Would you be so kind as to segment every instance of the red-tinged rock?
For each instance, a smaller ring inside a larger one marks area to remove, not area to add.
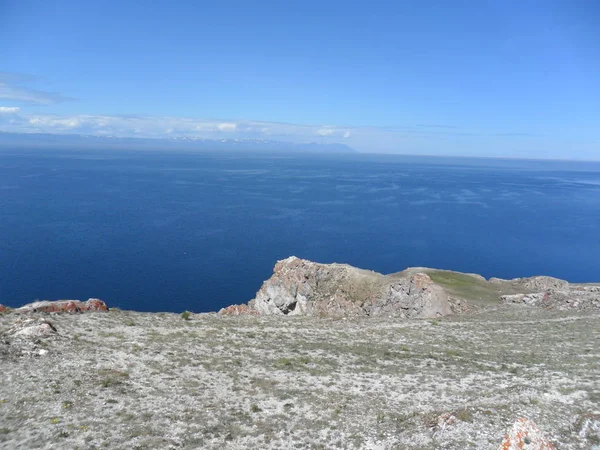
[[[247,305],[243,304],[241,305],[232,305],[221,309],[218,314],[221,315],[229,316],[252,315],[259,315],[258,311],[257,311]]]
[[[431,279],[427,274],[423,273],[415,273],[411,278],[411,282],[413,287],[417,289],[420,289],[425,290],[434,283],[432,281]]]
[[[53,313],[64,313],[66,312],[71,313],[80,312],[81,310],[80,306],[81,302],[77,300],[60,300],[56,301],[39,301],[28,304],[16,309],[16,313],[34,313],[38,312]]]
[[[28,304],[16,309],[15,313],[34,313],[38,312],[51,313],[74,313],[94,311],[107,311],[108,309],[105,303],[98,299],[90,299],[85,303],[78,300],[39,301]]]
[[[0,313],[2,313],[6,311],[7,311],[8,308],[1,304],[0,305]]]
[[[106,304],[102,300],[95,298],[91,298],[81,305],[81,310],[85,312],[92,311],[108,311],[108,308]]]
[[[555,446],[550,442],[533,421],[526,418],[518,418],[506,435],[498,450],[556,450]]]

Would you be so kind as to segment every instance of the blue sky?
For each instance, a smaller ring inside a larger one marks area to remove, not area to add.
[[[215,138],[257,137],[303,142],[343,142],[365,152],[590,159],[600,159],[600,5],[597,1],[413,1],[367,2],[307,1],[206,2],[202,1],[58,1],[0,0],[0,131],[70,133],[129,136],[189,136]]]

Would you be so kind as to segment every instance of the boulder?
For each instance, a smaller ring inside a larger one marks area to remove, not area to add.
[[[363,270],[344,264],[321,264],[291,256],[276,263],[272,277],[263,283],[255,298],[244,307],[239,305],[221,310],[220,314],[235,314],[239,312],[246,314],[250,311],[265,315],[303,315],[324,317],[357,316],[393,316],[405,318],[428,318],[444,316],[453,312],[447,295],[443,289],[434,283],[428,275],[420,272],[390,275],[386,276],[372,271]]]
[[[25,319],[20,319],[14,322],[10,329],[5,334],[12,336],[29,338],[36,337],[43,337],[55,334],[58,332],[52,323],[46,320],[40,319],[29,318]]]
[[[600,442],[600,413],[586,413],[577,417],[575,421],[570,428],[577,432],[578,437],[591,443],[592,441],[597,443]]]
[[[37,357],[47,355],[49,352],[47,340],[59,337],[57,330],[51,322],[45,319],[38,317],[22,317],[13,322],[9,329],[1,333],[0,346],[0,360],[24,357]]]
[[[108,308],[106,304],[102,300],[95,298],[90,298],[84,303],[80,306],[81,312],[100,311],[108,311]]]
[[[0,305],[0,313],[6,312],[8,309],[8,308],[1,304]]]
[[[232,305],[222,309],[217,313],[220,315],[230,316],[249,315],[258,315],[258,311],[249,307],[248,305],[243,304],[241,305]]]
[[[33,313],[37,312],[54,313],[74,313],[94,311],[108,311],[108,308],[104,302],[98,299],[92,298],[85,302],[81,302],[80,300],[68,300],[46,301],[39,301],[28,304],[16,309],[15,313]]]
[[[555,446],[550,442],[533,421],[526,418],[518,418],[505,436],[503,441],[498,450],[556,450]]]

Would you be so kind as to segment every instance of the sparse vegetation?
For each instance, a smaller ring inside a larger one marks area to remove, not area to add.
[[[191,312],[186,310],[181,314],[181,318],[185,320],[190,320],[192,314]]]
[[[251,412],[256,413],[260,412],[263,410],[255,403],[251,405]]]
[[[473,412],[468,408],[464,408],[457,411],[456,411],[455,415],[457,419],[463,422],[472,422],[474,418]]]
[[[65,448],[266,448],[405,448],[409,450],[443,448],[496,448],[507,424],[520,415],[536,417],[538,425],[568,450],[593,447],[600,440],[591,424],[600,423],[600,417],[594,415],[599,397],[594,369],[600,364],[600,351],[595,344],[600,319],[598,315],[501,306],[492,312],[443,318],[439,326],[431,326],[432,320],[406,320],[379,318],[341,320],[298,317],[220,317],[198,314],[191,323],[184,323],[178,314],[153,314],[114,311],[109,314],[57,315],[52,320],[60,335],[28,342],[10,341],[9,345],[0,340],[0,448],[33,447],[44,441]],[[0,333],[9,328],[12,318],[1,316]],[[41,347],[49,352],[43,356],[38,354]]]

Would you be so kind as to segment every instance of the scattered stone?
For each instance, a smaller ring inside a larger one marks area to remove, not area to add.
[[[545,292],[512,294],[508,295],[502,295],[500,299],[502,303],[522,304],[532,306],[540,306],[548,309],[569,310],[581,310],[600,309],[600,291],[596,290],[597,286],[583,287],[573,287],[569,286],[567,290],[562,290],[550,289]]]
[[[547,300],[548,294],[546,293],[535,293],[531,294],[520,294],[504,295],[500,297],[501,302],[506,303],[510,303],[532,305],[537,305],[541,303],[546,298]]]
[[[498,450],[556,450],[555,446],[548,440],[534,422],[526,418],[518,418],[508,432]]]
[[[87,302],[82,302],[79,300],[68,300],[46,301],[39,301],[28,304],[16,309],[15,313],[34,313],[38,312],[53,313],[74,313],[96,311],[108,311],[108,308],[104,302],[98,299],[90,298]]]
[[[440,320],[411,322],[385,316],[342,320],[319,320],[302,317],[263,316],[256,320],[196,313],[192,323],[181,320],[180,315],[122,311],[100,314],[2,314],[0,322],[0,448],[81,447],[87,444],[105,448],[261,448],[268,449],[321,447],[326,448],[417,449],[498,449],[505,434],[517,417],[537,418],[551,443],[562,450],[594,449],[600,445],[597,389],[595,383],[599,355],[597,343],[600,313],[586,314],[500,304],[498,300],[477,304],[477,314],[466,314]],[[39,324],[41,319],[50,320],[58,334],[42,325],[42,336],[5,333],[16,323]]]
[[[447,428],[452,426],[456,424],[458,419],[452,412],[448,412],[440,415],[435,418],[429,425],[433,432],[433,437],[435,438],[441,436],[445,432]]]
[[[589,413],[587,414],[583,414],[577,417],[572,427],[577,433],[579,437],[588,441],[589,442],[595,442],[600,444],[600,413]]]
[[[460,314],[465,313],[474,309],[474,306],[469,304],[466,300],[454,297],[450,297],[448,298],[450,305],[453,314]]]

